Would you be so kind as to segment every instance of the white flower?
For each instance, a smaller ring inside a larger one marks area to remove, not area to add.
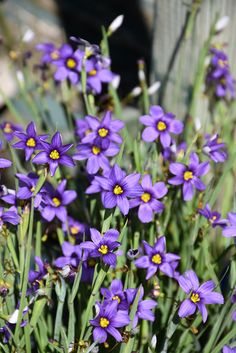
[[[22,71],[18,70],[16,72],[17,79],[21,87],[23,87],[25,82],[24,76]]]
[[[140,69],[138,72],[138,76],[140,81],[143,82],[141,81],[145,81],[145,73],[143,69]]]
[[[124,19],[124,15],[119,15],[119,16],[115,18],[109,26],[108,29],[108,35],[110,35],[116,31],[122,24]]]
[[[201,129],[202,123],[201,125],[201,120],[197,117],[194,122],[195,127],[196,131],[199,131]]]
[[[223,17],[219,19],[216,23],[215,28],[216,32],[220,32],[221,31],[225,28],[226,28],[229,22],[230,18],[227,16],[223,16]]]
[[[155,336],[154,334],[151,340],[151,348],[154,349],[156,348],[157,340],[156,334]]]
[[[16,324],[18,319],[19,311],[19,309],[15,309],[15,310],[10,317],[9,316],[8,322],[12,324]],[[26,306],[23,310],[23,315],[28,311],[28,307]]]
[[[111,82],[111,84],[115,90],[116,89],[119,87],[120,83],[120,75],[115,75],[115,76]]]
[[[137,86],[133,88],[133,89],[130,93],[130,94],[132,97],[136,97],[140,95],[142,91],[141,87]]]
[[[160,81],[157,81],[148,88],[148,94],[151,95],[152,95],[158,91],[161,85]]]
[[[31,41],[32,41],[33,37],[34,39],[35,34],[30,28],[26,30],[23,36],[22,41],[27,43]]]

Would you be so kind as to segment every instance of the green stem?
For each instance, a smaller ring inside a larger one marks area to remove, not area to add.
[[[26,254],[24,271],[23,278],[23,283],[21,292],[21,296],[20,305],[17,323],[16,322],[15,336],[15,340],[18,344],[19,340],[20,324],[21,322],[24,308],[26,305],[26,295],[28,280],[28,275],[30,267],[31,250],[33,233],[34,210],[34,197],[32,197],[31,201],[30,218],[28,234],[28,237],[26,247]]]
[[[88,302],[84,320],[80,336],[80,340],[82,340],[84,336],[86,327],[87,327],[89,320],[91,317],[92,308],[93,308],[96,298],[96,297],[103,282],[106,276],[107,273],[108,272],[101,268],[95,281],[93,289]],[[79,347],[77,352],[78,353],[79,353]]]
[[[74,302],[75,298],[78,292],[81,278],[82,272],[82,263],[80,263],[78,271],[78,273],[76,274],[72,289],[71,294],[69,300],[69,314],[68,333],[68,339],[69,343],[72,343],[74,340],[74,329],[75,321]]]

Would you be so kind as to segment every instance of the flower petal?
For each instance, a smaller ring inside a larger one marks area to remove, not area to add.
[[[196,305],[189,299],[185,299],[181,304],[179,309],[178,314],[181,317],[186,317],[191,315],[195,313],[196,309]]]

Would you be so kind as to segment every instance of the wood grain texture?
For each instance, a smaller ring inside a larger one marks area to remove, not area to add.
[[[203,0],[199,11],[197,15],[196,20],[192,34],[189,39],[182,44],[179,51],[176,56],[174,64],[172,69],[169,73],[169,80],[166,89],[165,95],[162,102],[166,109],[176,112],[177,115],[181,117],[186,113],[186,102],[188,100],[196,69],[200,51],[209,33],[211,25],[213,22],[217,13],[221,17],[226,15],[230,17],[230,22],[227,28],[221,34],[216,37],[214,42],[224,42],[228,44],[225,49],[228,54],[233,74],[236,78],[236,67],[235,63],[236,51],[236,0]],[[150,14],[156,10],[156,18],[152,19],[153,41],[152,66],[151,81],[164,80],[168,70],[169,63],[177,42],[179,39],[185,22],[187,11],[191,1],[173,0],[141,0],[143,10],[151,20]],[[203,96],[198,108],[199,118],[204,118],[206,114],[207,101]]]

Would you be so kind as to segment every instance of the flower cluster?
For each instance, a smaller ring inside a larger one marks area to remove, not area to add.
[[[106,42],[123,21],[122,14],[103,33],[101,48],[82,39],[71,37],[73,45],[65,44],[58,47],[51,43],[38,44],[35,48],[42,54],[40,68],[47,77],[54,75],[49,99],[59,96],[65,112],[64,121],[70,130],[63,134],[58,120],[51,126],[51,111],[45,111],[48,93],[40,89],[25,102],[42,121],[17,124],[3,120],[0,126],[0,167],[1,171],[0,204],[0,348],[6,352],[39,348],[40,351],[96,352],[104,350],[100,344],[114,352],[180,352],[223,349],[223,353],[234,352],[231,329],[236,319],[235,303],[236,297],[234,256],[236,231],[236,212],[228,206],[233,202],[234,153],[231,139],[235,132],[228,122],[218,126],[198,127],[192,132],[192,124],[197,117],[194,111],[196,104],[194,91],[190,96],[190,108],[180,120],[156,103],[150,105],[149,96],[154,89],[147,86],[144,62],[139,60],[139,86],[120,102],[117,92]],[[234,81],[231,75],[226,54],[222,50],[211,48],[212,57],[206,80],[213,89],[213,94],[218,98],[234,98]],[[125,102],[129,102],[140,94],[141,113],[135,117],[131,132],[126,114],[121,113]],[[209,113],[229,118],[232,104],[222,99],[220,103],[213,98]],[[28,79],[19,87],[24,99],[29,93]],[[19,113],[8,99],[6,106],[11,108],[9,113]],[[24,53],[24,71],[29,69],[26,59],[30,54]],[[214,331],[212,347],[205,343]],[[104,83],[112,83],[104,93]],[[21,114],[13,114],[17,119],[21,122]],[[43,103],[40,107],[32,97]],[[195,91],[203,85],[195,84]],[[207,331],[203,327],[208,318]],[[228,323],[219,327],[223,320]],[[226,313],[228,305],[233,307]]]
[[[232,76],[230,70],[227,54],[223,50],[213,46],[210,50],[211,57],[207,75],[206,79],[206,83],[213,88],[214,93],[217,98],[229,98],[231,99],[235,97],[235,81]]]
[[[90,323],[94,326],[93,335],[94,340],[102,343],[107,340],[107,334],[112,335],[118,342],[122,341],[122,337],[117,328],[121,328],[127,326],[130,322],[130,316],[129,316],[131,308],[137,296],[138,296],[137,308],[132,323],[132,328],[136,327],[139,319],[142,319],[150,321],[154,321],[155,318],[153,312],[151,311],[157,304],[154,300],[150,299],[143,300],[144,293],[143,286],[138,290],[134,288],[129,288],[124,291],[122,283],[120,280],[113,280],[110,286],[110,289],[102,288],[101,292],[105,299],[103,304],[97,302],[98,310],[98,314]]]
[[[81,80],[82,71],[86,72],[86,81],[87,89],[92,91],[95,95],[101,93],[102,89],[102,84],[111,82],[115,76],[110,70],[110,59],[102,56],[99,51],[93,46],[87,46],[86,44],[81,48],[74,50],[70,44],[64,44],[57,49],[53,43],[44,43],[36,45],[36,49],[42,53],[41,64],[54,65],[55,69],[54,76],[55,81],[62,81],[68,79],[72,85],[78,84]],[[82,44],[80,41],[78,44]]]
[[[100,122],[98,118],[90,116],[86,116],[84,120],[77,120],[77,124],[81,140],[77,147],[77,153],[72,157],[76,160],[87,160],[86,170],[90,174],[96,174],[100,169],[106,171],[110,169],[110,165],[109,161],[107,157],[113,157],[119,153],[119,146],[122,142],[122,137],[117,133],[125,126],[121,120],[112,120],[112,116],[110,111],[107,111]]]

